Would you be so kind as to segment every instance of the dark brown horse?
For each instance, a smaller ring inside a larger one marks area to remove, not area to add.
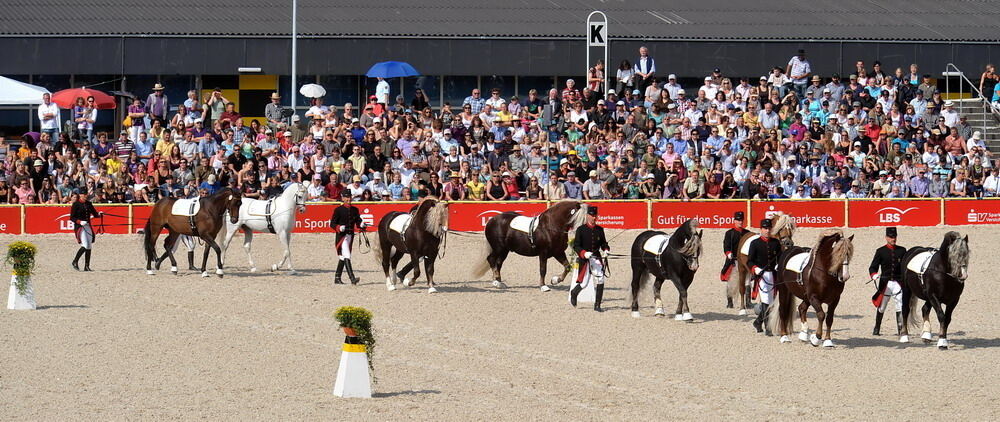
[[[798,338],[802,341],[808,341],[814,346],[819,346],[821,338],[824,347],[833,347],[831,332],[835,311],[847,281],[850,277],[849,266],[854,251],[852,242],[854,236],[846,237],[841,229],[829,229],[820,234],[816,246],[812,248],[792,247],[783,251],[778,261],[774,287],[776,291],[776,306],[769,307],[767,322],[769,331],[777,326],[781,336],[779,340],[782,343],[790,342],[789,335],[792,328],[792,315],[796,300],[802,301],[797,307],[802,328]],[[816,332],[810,336],[808,332],[807,313],[809,306],[813,306],[818,322]],[[828,305],[824,312],[822,304]],[[825,321],[826,331],[822,330]]]
[[[555,258],[563,267],[562,276],[552,278],[552,284],[557,284],[565,278],[571,268],[566,256],[568,233],[574,231],[586,221],[586,204],[576,200],[564,200],[556,203],[534,218],[525,217],[515,212],[505,212],[490,218],[485,228],[486,241],[483,256],[473,267],[473,278],[481,278],[489,269],[493,271],[493,285],[498,288],[506,288],[501,277],[501,269],[507,256],[511,252],[524,256],[535,256],[539,257],[540,273],[539,285],[542,291],[551,290],[545,284],[548,258]],[[519,228],[512,227],[512,223]]]
[[[419,262],[423,261],[427,275],[428,293],[437,293],[433,279],[435,262],[448,230],[449,205],[433,197],[425,197],[408,213],[395,211],[387,213],[378,223],[378,239],[374,246],[375,257],[386,275],[386,288],[391,291],[396,289],[395,284],[404,277],[403,285],[412,286],[420,275]],[[410,254],[410,262],[397,273],[396,268],[404,254]],[[405,277],[412,268],[414,272],[413,278]]]
[[[735,301],[739,299],[740,304],[738,314],[747,315],[747,310],[751,305],[750,295],[751,285],[750,270],[747,263],[748,257],[746,252],[751,241],[759,237],[758,233],[747,231],[738,242],[737,255],[737,263],[738,277],[730,277],[727,288],[727,295]],[[792,217],[781,212],[775,212],[770,218],[772,223],[771,236],[779,240],[784,251],[794,245],[792,238],[796,229],[796,225]]]
[[[661,286],[668,278],[677,288],[679,297],[675,315],[676,320],[688,321],[693,320],[688,304],[688,291],[699,267],[699,259],[702,252],[702,233],[697,220],[689,219],[672,234],[658,231],[645,231],[634,240],[631,250],[632,279],[629,294],[631,305],[631,316],[640,318],[639,307],[639,294],[648,283],[649,278],[655,278],[653,286],[655,313],[656,317],[665,315],[660,294]]]
[[[197,213],[192,216],[173,215],[172,209],[178,198],[163,198],[154,205],[144,229],[144,243],[147,261],[147,274],[154,275],[153,262],[158,270],[163,260],[169,257],[171,264],[171,272],[177,274],[177,265],[172,250],[179,236],[186,235],[202,239],[208,247],[205,248],[201,271],[203,277],[209,277],[206,269],[210,248],[216,252],[218,259],[216,274],[220,277],[224,276],[222,251],[215,239],[221,230],[225,228],[224,216],[228,211],[232,224],[237,223],[239,216],[239,210],[242,202],[240,192],[225,187],[213,195],[197,199],[200,205]],[[165,243],[166,253],[157,259],[155,248],[157,239],[163,229],[168,229],[168,234]]]
[[[925,301],[921,311],[923,326],[922,338],[926,344],[932,341],[930,318],[931,308],[935,311],[940,327],[937,345],[939,349],[947,349],[949,345],[947,337],[952,315],[964,289],[964,285],[969,273],[968,266],[970,257],[969,238],[954,231],[948,231],[938,249],[923,247],[916,247],[909,249],[902,260],[902,264],[905,269],[902,283],[903,307],[903,319],[909,321],[909,325],[917,326],[916,313],[918,299]],[[900,339],[902,343],[908,342],[908,326],[904,324]],[[914,271],[914,267],[922,272]]]

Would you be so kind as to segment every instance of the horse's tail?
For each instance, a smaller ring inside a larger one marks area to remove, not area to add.
[[[639,278],[637,286],[636,285],[634,289],[632,284],[630,282],[630,286],[628,296],[628,300],[627,304],[636,303],[640,298],[642,293],[647,287],[652,276],[648,271],[644,271],[644,273]]]
[[[376,242],[372,246],[372,251],[377,264],[381,267],[383,263],[383,258],[382,239],[380,225],[376,229]]]
[[[738,257],[734,261],[732,270],[730,270],[729,278],[727,282],[727,297],[733,299],[735,301],[740,299],[740,287],[743,282],[742,278],[742,274]]]
[[[155,252],[155,245],[152,240],[151,219],[146,221],[143,231],[143,235],[144,247],[147,259],[147,262],[152,261],[156,259]]]
[[[798,304],[798,298],[788,290],[775,287],[775,294],[773,305],[769,307],[765,315],[765,320],[767,328],[771,331],[777,331],[783,334],[787,334],[792,332],[793,324],[793,314]],[[784,305],[783,302],[789,302]]]
[[[911,294],[909,301],[909,314],[907,323],[909,324],[909,328],[915,332],[921,332],[918,330],[922,330],[922,313],[920,313],[918,309],[918,305],[920,301],[915,294]]]
[[[474,264],[472,268],[472,275],[473,279],[478,279],[485,275],[491,268],[490,264],[487,258],[492,254],[492,248],[491,243],[487,237],[483,243],[483,247],[481,251],[479,259]]]

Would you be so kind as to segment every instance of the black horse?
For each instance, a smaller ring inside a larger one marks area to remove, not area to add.
[[[424,197],[413,208],[410,214],[396,211],[385,214],[378,224],[378,239],[374,246],[374,257],[381,266],[386,276],[387,290],[396,290],[395,285],[399,278],[404,278],[403,285],[412,286],[420,275],[419,263],[423,260],[427,275],[428,293],[437,293],[433,279],[435,262],[448,230],[447,228],[449,212],[448,204],[433,197]],[[410,261],[397,273],[396,268],[404,254],[410,254]],[[413,278],[405,277],[412,268],[414,272]]]
[[[505,212],[490,218],[485,228],[486,240],[482,258],[473,266],[472,278],[480,278],[492,269],[494,279],[492,284],[498,288],[506,287],[501,278],[501,269],[506,258],[510,252],[525,256],[535,256],[539,257],[540,273],[539,284],[541,291],[550,291],[549,287],[545,285],[545,278],[548,258],[554,258],[564,267],[561,276],[554,276],[550,283],[556,284],[564,279],[570,270],[570,264],[566,256],[568,241],[568,233],[573,232],[586,221],[587,205],[577,200],[563,200],[554,204],[535,218],[524,217],[515,212]]]
[[[702,234],[697,221],[690,218],[671,235],[658,231],[645,231],[638,236],[633,243],[631,250],[632,281],[630,291],[632,317],[639,317],[638,295],[647,284],[649,276],[656,278],[653,286],[655,310],[655,315],[664,316],[663,304],[660,298],[661,287],[665,279],[671,279],[680,294],[675,316],[676,320],[693,320],[688,305],[688,291],[699,265],[699,260],[702,250]]]
[[[937,345],[939,349],[948,349],[947,332],[953,313],[963,291],[968,274],[968,267],[970,252],[968,237],[954,231],[948,231],[939,248],[917,247],[911,248],[904,256],[902,263],[905,269],[902,283],[903,319],[908,321],[915,327],[919,326],[916,315],[917,298],[925,301],[922,310],[923,332],[921,338],[927,343],[932,341],[929,317],[931,308],[935,310],[940,327],[939,339]],[[904,324],[900,339],[901,344],[908,342],[908,327]]]

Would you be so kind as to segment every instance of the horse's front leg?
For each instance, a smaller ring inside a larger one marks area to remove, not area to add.
[[[664,316],[665,313],[661,296],[662,283],[666,280],[660,276],[656,276],[653,286],[654,302],[654,309],[655,307],[654,316]]]
[[[570,263],[565,254],[565,251],[561,250],[552,256],[558,263],[562,265],[563,270],[560,276],[553,276],[550,282],[551,285],[556,285],[562,282],[567,276],[571,272],[572,268]]]
[[[293,275],[297,274],[293,267],[291,258],[290,247],[290,242],[291,232],[290,230],[284,233],[279,233],[278,237],[282,244],[284,248],[284,253],[282,259],[276,264],[272,266],[272,271],[277,271],[283,264],[284,266],[287,260],[287,269],[289,270],[289,274]]]
[[[810,337],[810,343],[814,346],[820,346],[820,339],[824,337],[823,327],[826,317],[826,313],[823,308],[822,303],[815,295],[809,295],[808,300],[815,312],[818,321],[816,331],[817,332]]]
[[[247,256],[250,268],[250,272],[256,272],[257,270],[255,263],[253,261],[251,253],[252,248],[253,232],[251,229],[245,227],[242,229],[244,236],[243,248]]]
[[[800,325],[801,329],[800,330],[799,337],[800,341],[805,342],[809,341],[809,329],[807,323],[807,314],[809,305],[809,301],[804,300],[799,303],[798,310]]]
[[[223,264],[223,257],[221,247],[215,242],[214,237],[202,237],[206,245],[206,253],[209,248],[214,251],[217,255],[217,268],[215,272],[221,279],[224,275]],[[203,277],[207,276],[207,262],[203,262]]]
[[[671,280],[677,289],[679,297],[678,300],[677,311],[675,314],[675,319],[687,321],[693,320],[693,316],[687,308],[688,292],[683,282],[678,279],[672,279]]]
[[[550,291],[550,289],[545,283],[546,276],[547,270],[547,259],[549,258],[542,254],[540,254],[538,258],[539,258],[539,271],[540,277],[539,281],[540,291],[545,292]]]
[[[415,283],[421,275],[420,266],[421,260],[424,259],[420,257],[415,253],[410,253],[411,262],[407,264],[407,268],[408,267],[412,266],[414,274],[413,275],[412,282]],[[405,267],[404,269],[404,275],[405,273]]]
[[[839,302],[839,298],[828,304],[827,309],[825,321],[826,325],[826,329],[823,343],[823,347],[834,347],[834,343],[833,343],[831,338],[832,334],[832,325],[834,320],[835,310]]]
[[[432,255],[424,260],[424,265],[427,276],[428,289],[428,293],[436,293],[437,291],[433,278],[434,274],[434,266],[436,259],[436,255]]]

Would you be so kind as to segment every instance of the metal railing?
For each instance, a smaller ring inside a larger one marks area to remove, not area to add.
[[[972,104],[978,105],[978,111],[981,115],[981,126],[979,129],[985,138],[987,130],[987,123],[991,120],[987,117],[996,117],[991,105],[989,101],[989,97],[984,96],[976,84],[969,80],[964,73],[954,63],[948,63],[945,70],[941,75],[945,78],[946,88],[946,94],[950,94],[950,77],[959,77],[958,86],[958,94],[963,93],[964,84],[968,84],[970,88],[970,92],[974,95],[974,99],[978,99],[981,101],[974,101]],[[959,102],[958,112],[962,115],[966,115],[966,102],[963,101]]]

